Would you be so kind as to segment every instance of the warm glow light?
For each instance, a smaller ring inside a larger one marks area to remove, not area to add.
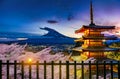
[[[87,57],[89,54],[89,52],[86,52]]]
[[[29,57],[28,62],[32,62],[32,59],[30,58]]]

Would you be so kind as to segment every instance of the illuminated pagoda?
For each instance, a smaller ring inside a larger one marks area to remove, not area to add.
[[[99,59],[106,58],[105,53],[106,52],[112,52],[110,51],[115,52],[119,50],[115,48],[109,48],[106,44],[105,46],[105,42],[104,44],[105,40],[114,40],[118,37],[112,36],[114,35],[110,36],[106,36],[103,34],[102,33],[102,32],[115,29],[115,26],[104,26],[96,25],[93,21],[93,11],[92,0],[90,3],[90,19],[91,23],[88,25],[84,25],[79,29],[74,32],[77,33],[84,33],[82,37],[82,40],[80,39],[75,40],[75,42],[79,43],[79,42],[83,41],[83,43],[81,47],[77,45],[75,45],[79,47],[75,47],[73,50],[78,52],[82,52],[82,54],[84,54],[88,56],[88,58],[93,57]]]

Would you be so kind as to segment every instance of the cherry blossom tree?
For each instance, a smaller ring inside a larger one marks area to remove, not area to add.
[[[68,59],[71,57],[71,54],[67,56],[66,56],[60,52],[57,53],[53,55],[50,54],[50,51],[52,51],[51,47],[46,48],[40,51],[35,53],[28,51],[25,50],[25,48],[27,45],[28,44],[24,45],[13,44],[9,45],[5,44],[0,44],[0,60],[2,60],[2,62],[6,62],[6,60],[10,60],[8,61],[13,62],[15,60],[17,60],[17,62],[22,62],[20,61],[29,62],[36,63],[34,62],[39,61],[39,63],[44,63],[45,60],[47,63],[51,63],[51,61],[54,61],[54,63],[59,63],[59,61],[61,61],[65,63],[66,61],[70,61],[68,62],[72,63],[74,62]],[[66,65],[62,65],[61,68],[61,77],[62,79],[66,79]],[[59,67],[60,66],[56,65],[54,67],[54,78],[57,79],[59,78]],[[40,64],[39,69],[39,77],[40,79],[44,79],[44,66],[41,66]],[[24,66],[24,77],[25,79],[29,79],[29,66]],[[47,79],[51,79],[51,65],[47,65],[46,71],[47,71],[46,75]],[[36,79],[36,66],[32,66],[31,75],[32,73],[32,79]],[[74,66],[69,66],[70,74],[71,75],[69,75],[71,79],[75,78],[74,77]],[[14,79],[14,66],[11,65],[9,69],[10,69],[10,79]],[[21,74],[22,74],[21,70],[21,66],[17,66],[17,79],[21,79]],[[2,66],[2,75],[3,79],[6,79],[6,66]],[[77,67],[77,75],[79,79],[81,76],[81,67],[79,64]],[[95,60],[94,58],[90,58],[83,62],[88,63],[89,63],[90,60],[92,64],[93,62],[94,64]],[[87,72],[89,70],[88,66],[83,67],[85,68],[85,72]],[[102,79],[101,75],[100,77],[99,75],[99,79]],[[94,75],[93,78],[94,79],[95,79]],[[108,77],[106,78],[110,79]],[[110,75],[106,75],[108,76]]]

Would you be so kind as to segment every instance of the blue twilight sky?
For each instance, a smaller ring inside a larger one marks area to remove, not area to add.
[[[21,32],[34,33],[43,34],[46,32],[41,30],[40,31],[39,27],[49,27],[54,29],[65,35],[73,37],[77,37],[79,35],[74,34],[74,31],[79,28],[84,24],[89,24],[89,16],[90,0],[0,0],[0,32]],[[105,25],[114,25],[118,27],[120,26],[120,0],[93,0],[94,12],[94,19],[96,24]],[[48,23],[49,20],[57,21],[57,23]]]

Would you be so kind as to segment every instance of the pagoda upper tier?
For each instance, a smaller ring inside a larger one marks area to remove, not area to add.
[[[101,26],[93,24],[89,24],[91,25],[84,25],[79,29],[74,32],[77,33],[81,33],[85,31],[86,30],[91,30],[89,29],[93,30],[104,31],[108,30],[106,31],[115,29],[115,26]]]

